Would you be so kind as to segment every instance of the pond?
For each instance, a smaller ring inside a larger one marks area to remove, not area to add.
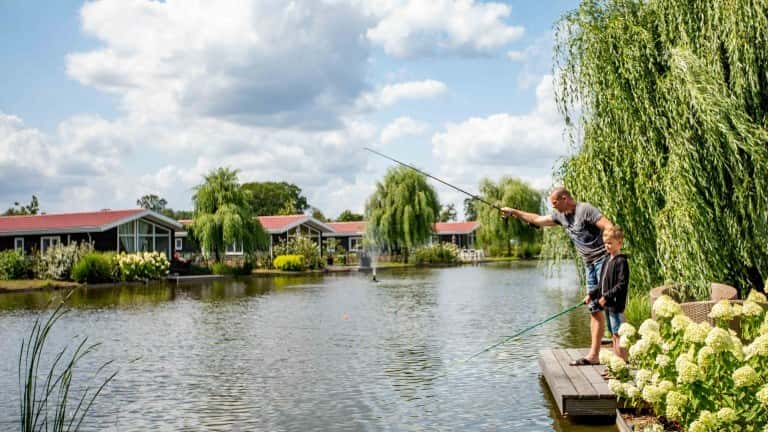
[[[560,418],[541,378],[536,353],[543,347],[582,347],[588,345],[588,316],[580,309],[465,363],[460,361],[520,329],[575,304],[580,299],[576,270],[568,267],[549,277],[534,262],[492,265],[380,271],[378,284],[362,273],[266,278],[243,278],[176,285],[164,284],[76,290],[70,300],[71,309],[53,329],[50,350],[71,345],[83,338],[103,344],[82,362],[75,379],[88,379],[102,362],[115,360],[111,368],[120,372],[95,404],[83,430],[143,431],[148,430],[334,431],[351,430],[409,431],[413,430],[614,431],[614,426],[576,426]],[[44,308],[57,292],[36,292],[0,295],[0,405],[0,430],[17,430],[18,402],[17,362],[21,339],[27,335],[36,317],[50,313]]]

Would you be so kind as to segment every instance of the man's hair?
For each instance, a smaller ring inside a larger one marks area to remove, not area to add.
[[[572,197],[572,196],[568,190],[564,187],[555,187],[551,192],[551,197],[552,195],[555,199],[559,199],[563,196]]]
[[[618,225],[614,225],[610,228],[607,228],[605,231],[606,235],[610,238],[616,240],[622,241],[624,240],[624,236],[623,229]]]

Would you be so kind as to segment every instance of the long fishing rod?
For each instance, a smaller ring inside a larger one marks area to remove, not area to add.
[[[370,152],[392,161],[409,168],[456,190],[469,196],[473,199],[481,202],[487,205],[502,211],[501,207],[465,190],[451,184],[445,181],[419,169],[407,163],[402,162],[384,154],[370,148],[366,147],[364,149]]]
[[[582,302],[579,303],[548,317],[547,318],[528,327],[512,335],[503,337],[501,341],[491,345],[476,353],[464,359],[458,361],[452,365],[454,367],[465,363],[494,348],[509,342],[510,341],[517,338],[526,333],[549,322],[586,304]],[[446,375],[448,371],[447,370],[437,375],[431,378],[435,379]]]

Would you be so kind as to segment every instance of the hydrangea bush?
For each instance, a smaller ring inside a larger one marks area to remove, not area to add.
[[[33,265],[35,276],[39,279],[46,279],[65,280],[70,279],[71,270],[81,257],[94,251],[91,243],[85,242],[82,243],[72,243],[68,245],[59,244],[49,247],[42,253],[37,256]]]
[[[646,404],[658,415],[678,423],[690,432],[719,431],[749,431],[768,432],[768,335],[768,319],[761,304],[766,302],[765,296],[753,291],[743,305],[722,301],[714,306],[709,316],[715,323],[714,328],[707,322],[695,323],[683,314],[679,304],[666,295],[661,297],[652,305],[656,320],[648,319],[637,329],[626,323],[619,328],[620,345],[629,349],[629,365],[608,351],[601,352],[601,362],[606,364],[613,377],[608,384],[617,396],[633,405]],[[735,318],[739,319],[739,333],[728,327]]]
[[[115,260],[120,273],[121,280],[130,281],[156,279],[169,273],[170,264],[165,254],[161,252],[142,252],[138,253],[128,254],[122,253],[115,256]]]

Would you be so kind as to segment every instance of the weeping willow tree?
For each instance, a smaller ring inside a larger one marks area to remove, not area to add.
[[[475,208],[480,227],[477,234],[478,244],[495,252],[506,252],[507,256],[511,255],[511,239],[521,246],[541,243],[540,231],[529,225],[515,218],[511,218],[506,221],[502,219],[497,209],[481,203],[476,203]],[[542,197],[540,193],[521,180],[509,177],[502,177],[496,184],[488,178],[481,180],[479,187],[480,195],[486,200],[497,205],[511,207],[534,213],[540,213],[542,206]]]
[[[259,221],[255,217],[251,205],[252,198],[249,192],[240,185],[237,177],[238,171],[227,168],[218,168],[210,172],[204,178],[203,183],[195,187],[193,196],[194,208],[194,220],[191,227],[195,237],[199,241],[201,249],[206,256],[213,255],[216,262],[220,261],[222,254],[228,245],[235,244],[239,250],[241,245],[244,254],[249,255],[258,249],[265,249],[268,244],[268,238]]]
[[[601,208],[610,219],[624,227],[632,260],[632,288],[640,291],[661,283],[681,283],[687,295],[698,298],[706,296],[709,281],[732,283],[743,290],[755,285],[760,286],[768,268],[768,131],[768,2],[752,0],[584,0],[578,9],[564,16],[557,27],[555,68],[562,71],[557,84],[557,102],[571,124],[570,130],[575,152],[563,162],[558,172],[562,181],[578,199],[588,201]]]
[[[425,176],[405,167],[398,167],[389,169],[382,182],[377,183],[375,191],[366,204],[366,241],[389,250],[402,252],[403,260],[407,261],[409,249],[422,245],[430,239],[432,234],[432,226],[439,214],[440,208],[437,193],[427,181]]]

